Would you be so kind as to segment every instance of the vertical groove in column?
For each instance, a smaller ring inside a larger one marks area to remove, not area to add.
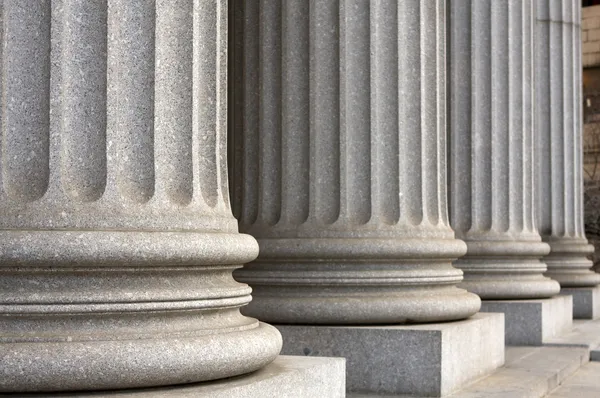
[[[549,269],[546,275],[560,282],[562,287],[591,287],[600,283],[600,276],[589,270],[593,263],[586,257],[593,252],[593,247],[587,243],[583,229],[582,203],[583,199],[582,162],[581,90],[580,17],[580,5],[573,0],[537,0],[537,37],[538,47],[536,53],[537,70],[536,77],[537,96],[536,101],[536,139],[538,151],[536,162],[536,183],[539,194],[537,220],[542,237],[550,246],[551,252],[545,259]]]
[[[341,100],[340,107],[340,144],[341,148],[340,171],[342,176],[341,193],[342,200],[341,207],[341,218],[352,224],[366,224],[371,216],[370,190],[371,166],[370,140],[369,134],[364,134],[371,129],[370,110],[371,84],[370,69],[370,3],[360,0],[347,0],[341,2],[340,11],[341,18],[340,29],[340,68],[341,72],[340,81]]]
[[[525,206],[532,193],[532,188],[529,184],[528,173],[524,170],[529,170],[528,151],[531,147],[531,142],[527,142],[528,133],[532,128],[530,115],[531,103],[526,99],[527,93],[531,93],[531,88],[525,72],[527,64],[531,64],[531,58],[527,50],[530,41],[520,39],[519,36],[526,36],[528,27],[523,25],[523,6],[528,6],[518,3],[509,3],[509,17],[507,27],[516,34],[509,36],[507,52],[509,58],[508,63],[509,75],[515,76],[508,81],[507,128],[509,132],[513,132],[506,143],[507,148],[508,182],[505,190],[517,193],[510,199],[513,203],[505,203],[506,208],[501,210],[509,217],[506,217],[506,228],[502,231],[507,233],[509,228],[518,232],[524,231],[524,217],[527,217]],[[511,54],[517,54],[514,58]]]
[[[259,88],[259,100],[258,151],[259,194],[258,215],[261,222],[267,225],[275,225],[279,220],[281,215],[282,153],[281,130],[282,124],[281,113],[282,73],[282,50],[281,45],[282,3],[268,0],[259,0],[259,70],[258,74]]]
[[[478,106],[482,98],[481,90],[487,86],[481,83],[482,73],[490,70],[482,68],[480,62],[486,60],[480,53],[486,46],[473,47],[471,57],[450,57],[451,53],[471,50],[471,37],[469,33],[473,25],[484,18],[466,18],[462,17],[459,24],[452,24],[448,29],[453,29],[448,39],[448,55],[449,102],[453,105],[448,107],[448,123],[456,131],[461,131],[465,134],[453,134],[449,143],[449,169],[455,169],[461,166],[462,173],[449,172],[449,183],[451,187],[460,186],[465,188],[459,190],[449,189],[450,218],[458,237],[472,229],[483,228],[474,202],[481,199],[474,175],[479,172],[472,165],[478,152],[473,151],[474,140],[473,131],[482,130],[484,120],[480,117],[474,117],[485,108]],[[449,21],[459,20],[462,16],[471,14],[478,15],[475,7],[471,8],[471,3],[467,1],[458,1],[449,7]],[[481,40],[490,39],[482,31]]]
[[[509,203],[512,195],[509,184],[510,173],[509,142],[517,135],[524,134],[520,131],[514,131],[509,125],[512,117],[509,106],[514,93],[514,76],[509,64],[513,58],[522,55],[509,53],[511,37],[508,33],[510,28],[509,24],[512,14],[510,9],[513,4],[509,1],[491,1],[491,81],[491,145],[490,149],[491,155],[491,177],[493,182],[491,186],[492,212],[492,229],[498,233],[507,232],[510,220],[509,215]],[[517,36],[514,40],[520,40],[521,36]]]
[[[332,224],[339,218],[341,206],[340,135],[340,81],[340,40],[339,33],[340,27],[339,0],[324,1],[320,0],[310,0],[309,8],[310,78],[309,84],[310,108],[310,135],[309,139],[310,151],[310,190],[309,199],[310,203],[309,216],[312,222]]]
[[[378,2],[317,0],[268,2],[243,2],[243,28],[236,52],[245,58],[233,66],[233,76],[245,76],[234,98],[242,98],[242,103],[232,102],[249,117],[241,126],[232,123],[230,134],[236,144],[233,163],[241,166],[233,192],[242,191],[234,197],[241,212],[240,229],[257,237],[262,252],[258,260],[235,273],[236,278],[253,286],[253,301],[244,312],[261,319],[287,323],[397,323],[460,319],[478,310],[479,298],[456,287],[462,273],[451,266],[451,260],[464,253],[464,243],[455,239],[447,221],[445,177],[445,75],[444,65],[445,16],[444,1],[383,0]]]
[[[0,85],[2,92],[0,160],[0,169],[2,176],[1,188],[10,199],[23,202],[32,202],[42,197],[46,192],[49,182],[49,152],[50,42],[50,2],[46,0],[31,2],[8,1],[0,5],[3,20],[1,57],[2,79]]]
[[[191,202],[193,194],[193,158],[192,154],[193,142],[193,43],[193,0],[159,0],[156,4],[156,57],[155,106],[155,134],[156,190],[160,198],[178,205],[186,205]]]
[[[450,27],[451,47],[449,74],[455,79],[450,82],[449,136],[452,150],[450,156],[451,223],[459,237],[467,243],[467,255],[454,263],[464,271],[465,278],[461,286],[477,294],[483,299],[508,299],[549,297],[559,292],[559,285],[542,275],[547,266],[538,260],[548,252],[548,246],[540,241],[540,237],[534,227],[532,163],[532,89],[531,85],[533,8],[533,0],[485,1],[450,1]],[[471,85],[467,84],[459,78],[470,61],[471,68]],[[468,205],[459,201],[471,192],[472,197]],[[470,105],[470,114],[463,111]]]
[[[403,1],[398,4],[399,9],[398,14],[398,52],[399,56],[398,63],[398,117],[399,131],[412,133],[399,134],[399,144],[398,151],[400,159],[399,172],[400,223],[411,225],[419,225],[423,220],[423,210],[424,202],[423,198],[422,157],[423,146],[422,139],[423,135],[421,121],[421,104],[423,103],[421,85],[421,1]]]
[[[282,139],[281,198],[282,222],[286,223],[301,224],[308,219],[309,211],[309,198],[312,193],[309,188],[311,171],[310,164],[310,116],[306,118],[310,111],[310,85],[305,83],[310,81],[309,36],[310,4],[309,0],[297,0],[283,2],[281,32],[282,42],[282,90],[281,94],[282,102],[282,120],[281,131]],[[295,176],[293,184],[286,183],[291,175]]]
[[[138,203],[146,203],[154,194],[155,175],[154,170],[154,108],[155,50],[155,6],[153,2],[133,2],[125,1],[112,1],[108,16],[108,25],[110,33],[108,39],[108,124],[107,141],[116,147],[115,152],[117,159],[108,162],[109,169],[115,168],[116,187],[122,197]]]
[[[398,16],[399,8],[397,2],[383,1],[374,3],[370,16],[372,61],[370,65],[372,82],[371,89],[371,151],[372,167],[371,188],[372,222],[390,225],[396,224],[399,220],[399,187],[398,170],[399,164],[398,141],[398,81],[388,78],[397,74],[398,62]]]
[[[471,2],[472,12],[470,22],[472,28],[470,32],[462,32],[470,37],[470,47],[462,51],[473,51],[471,65],[473,70],[472,77],[472,87],[471,112],[473,112],[473,125],[470,136],[456,134],[452,131],[452,140],[457,139],[457,145],[462,140],[471,142],[471,163],[472,177],[471,181],[473,223],[470,228],[475,232],[482,232],[491,231],[493,224],[493,194],[491,185],[484,182],[492,176],[492,108],[489,103],[492,96],[492,26],[491,1],[483,0]],[[457,236],[464,238],[463,232],[454,226]],[[471,32],[478,32],[478,36],[473,36]],[[456,214],[456,220],[463,216]],[[455,34],[453,25],[451,35]],[[461,95],[469,96],[461,91]]]
[[[239,134],[229,134],[231,144],[235,145],[232,162],[236,165],[234,180],[230,188],[240,191],[232,196],[233,206],[237,211],[236,215],[242,225],[252,225],[258,221],[260,191],[259,174],[259,128],[260,84],[259,80],[260,68],[259,54],[260,42],[260,7],[258,1],[242,1],[237,3],[232,12],[235,16],[235,22],[240,24],[234,27],[235,36],[232,41],[236,47],[230,50],[238,54],[237,62],[229,67],[230,75],[236,76],[239,80],[239,88],[232,88],[233,95],[240,101],[232,104],[235,108],[230,112],[239,112],[240,124],[233,124],[229,119],[229,128],[243,133]],[[241,181],[235,181],[236,176],[241,177]]]
[[[218,160],[220,147],[219,142],[222,138],[223,126],[219,125],[223,117],[219,113],[223,107],[219,106],[220,96],[219,90],[222,83],[219,79],[219,42],[219,3],[212,0],[194,0],[193,9],[193,59],[192,130],[192,158],[194,173],[197,177],[194,186],[194,191],[201,192],[202,199],[208,206],[214,207],[220,198]]]
[[[438,17],[438,12],[443,13],[442,5],[431,1],[420,0],[420,52],[421,58],[420,62],[421,68],[420,82],[421,100],[420,108],[421,122],[421,155],[422,163],[421,168],[422,214],[423,224],[434,225],[441,219],[438,210],[438,177],[440,170],[436,167],[440,154],[440,145],[438,141],[438,127],[445,125],[445,120],[440,112],[439,107],[445,96],[440,96],[440,89],[444,87],[445,81],[439,78],[439,70],[444,67],[445,54],[440,53],[438,46],[438,33],[440,29]]]
[[[95,2],[75,1],[64,2],[64,21],[62,57],[61,62],[62,82],[61,165],[61,179],[63,188],[74,202],[89,202],[97,200],[103,195],[106,184],[106,117],[107,111],[106,100],[107,86],[106,82],[107,70],[107,0],[100,0]]]

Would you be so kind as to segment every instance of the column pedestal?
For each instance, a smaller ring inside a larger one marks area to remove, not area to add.
[[[207,382],[164,387],[101,392],[103,391],[52,394],[53,397],[102,398],[216,398],[264,398],[268,397],[287,398],[346,398],[345,383],[345,360],[341,358],[322,358],[318,357],[310,358],[294,356],[278,356],[273,362],[258,370],[246,375]],[[18,397],[39,398],[48,397],[48,394],[23,394]]]
[[[573,302],[573,319],[600,319],[600,286],[594,286],[596,287],[564,288],[561,289],[561,294],[572,296]]]
[[[471,381],[484,376],[504,364],[504,316],[500,314],[487,314],[480,313],[462,321],[419,325],[337,326],[275,325],[282,334],[284,342],[282,353],[290,355],[319,356],[339,356],[347,358],[347,392],[352,393],[387,395],[407,394],[421,396],[443,396],[457,390]]]
[[[570,331],[572,327],[573,311],[572,296],[560,295],[549,299],[517,300],[483,300],[481,312],[490,313],[503,313],[505,317],[505,325],[506,335],[505,340],[507,345],[542,345],[550,339]]]

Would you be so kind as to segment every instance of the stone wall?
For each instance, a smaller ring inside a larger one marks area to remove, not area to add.
[[[582,62],[584,67],[600,66],[600,5],[587,7],[582,8],[582,40],[583,44],[582,48],[583,56]]]

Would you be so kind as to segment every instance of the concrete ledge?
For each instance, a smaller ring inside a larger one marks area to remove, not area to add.
[[[544,397],[580,369],[582,365],[588,362],[589,354],[588,349],[577,347],[506,347],[506,365],[498,370],[488,377],[481,379],[455,394],[451,395],[452,398],[519,398]]]
[[[571,331],[546,340],[544,345],[559,346],[573,346],[586,348],[592,350],[592,353],[600,344],[600,320],[573,320],[573,327]]]
[[[600,394],[600,382],[599,378],[600,372],[600,363],[589,363],[586,364],[547,397],[552,398],[597,398]]]
[[[57,394],[53,392],[52,397],[96,397],[175,398],[256,398],[272,397],[293,398],[345,398],[345,360],[341,358],[331,358],[279,356],[274,362],[255,372],[241,376],[209,382],[158,388],[123,390],[110,392],[68,393]],[[18,397],[47,397],[47,394],[23,394]]]
[[[483,312],[498,312],[505,313],[506,345],[541,345],[551,338],[570,331],[572,324],[572,314],[573,308],[572,297],[563,295],[548,299],[528,300],[483,300],[481,310]]]
[[[596,319],[600,318],[600,286],[589,288],[561,288],[561,294],[573,296],[573,317],[576,319]]]
[[[491,372],[504,363],[504,316],[500,314],[483,314],[479,313],[466,320],[446,323],[399,326],[325,326],[275,325],[282,333],[284,344],[282,352],[286,354],[346,357],[347,361],[347,389],[349,393],[433,396],[441,396],[457,390],[466,384]]]

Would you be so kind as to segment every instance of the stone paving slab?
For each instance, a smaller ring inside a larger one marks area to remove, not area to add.
[[[589,360],[589,349],[578,347],[506,347],[506,365],[495,372],[491,375],[476,382],[449,397],[456,398],[530,398],[544,397],[572,375],[585,363]]]
[[[592,361],[595,353],[599,355],[598,348],[600,345],[600,320],[574,320],[572,330],[559,336],[551,338],[546,341],[545,345],[550,346],[577,346],[587,348],[591,350]]]
[[[547,397],[549,398],[596,398],[600,397],[600,363],[596,362],[590,362],[579,369],[573,376],[569,378],[560,386]]]
[[[552,395],[551,398],[600,398],[600,391],[595,391],[596,395],[585,395],[594,389],[587,383],[594,370],[588,368],[589,351],[585,348],[579,347],[529,347],[515,346],[506,348],[505,357],[505,365],[490,375],[480,379],[460,391],[445,397],[454,398],[538,398],[547,397],[551,392],[571,395]],[[348,398],[381,398],[380,395],[348,395]],[[400,395],[394,397],[418,398],[414,395]],[[562,384],[567,387],[563,390],[556,389]],[[595,377],[600,381],[600,373]]]

